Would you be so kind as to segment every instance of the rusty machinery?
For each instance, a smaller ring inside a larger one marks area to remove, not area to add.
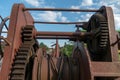
[[[9,44],[5,46],[3,53],[3,57],[2,66],[0,74],[0,80],[120,80],[120,64],[118,56],[118,46],[116,42],[118,40],[116,36],[117,35],[115,31],[114,20],[112,9],[110,7],[102,6],[99,10],[79,9],[64,9],[56,8],[58,9],[50,8],[25,8],[23,4],[14,4],[11,12],[9,26],[7,34],[7,38],[1,37],[1,39],[3,39]],[[85,12],[95,12],[91,17],[88,22],[48,22],[34,21],[32,17],[29,12],[30,11],[64,11]],[[38,44],[37,39],[68,39],[74,41],[74,47],[71,58],[63,55],[56,57],[51,57],[51,55],[46,54],[44,50],[40,49]],[[33,25],[37,23],[46,24],[76,24],[77,26],[82,28],[86,30],[85,32],[79,31],[81,30],[76,30],[76,32],[45,32],[37,31]],[[3,23],[7,22],[3,19]],[[84,46],[84,44],[87,44],[87,47]]]

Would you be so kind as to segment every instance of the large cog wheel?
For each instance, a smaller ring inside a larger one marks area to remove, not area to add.
[[[87,41],[88,49],[90,52],[90,53],[95,54],[104,54],[106,52],[108,44],[109,36],[108,24],[106,19],[102,14],[98,13],[95,14],[90,18],[87,32],[92,32],[96,34],[91,38],[91,39]]]
[[[22,34],[22,38],[23,42],[18,50],[18,51],[13,62],[10,75],[10,79],[8,80],[32,80],[32,74],[33,64],[34,58],[32,57],[34,57],[36,50],[35,52],[34,44],[35,46],[35,41],[33,37],[32,36],[33,27],[32,26],[29,26],[25,27]]]

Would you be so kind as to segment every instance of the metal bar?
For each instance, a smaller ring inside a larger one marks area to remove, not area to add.
[[[67,36],[37,36],[34,38],[39,39],[76,39],[76,37],[72,37],[71,35],[71,37]]]
[[[10,46],[11,44],[7,39],[2,36],[0,36],[0,39],[2,39],[6,42],[4,43],[8,43],[6,44]]]
[[[88,36],[93,36],[94,33],[88,32],[45,32],[39,31],[41,32],[37,31],[36,34],[36,36],[77,36],[81,37]]]
[[[0,17],[1,19],[4,23],[6,29],[8,30],[8,28],[5,22],[10,18],[8,17],[7,16],[4,20],[1,15]]]
[[[88,22],[44,22],[38,21],[34,21],[34,23],[47,24],[83,24]]]
[[[79,12],[100,12],[100,10],[92,9],[73,9],[61,8],[24,8],[23,12],[24,11],[28,11],[26,10],[35,11],[66,11]]]

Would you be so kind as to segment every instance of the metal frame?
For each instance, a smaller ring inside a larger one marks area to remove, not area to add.
[[[14,56],[16,53],[19,47],[22,42],[21,37],[21,33],[22,27],[23,29],[25,25],[33,25],[33,19],[29,13],[27,11],[25,12],[21,11],[24,9],[24,5],[22,4],[14,4],[11,12],[10,19],[8,34],[7,39],[11,44],[12,45],[7,45],[4,50],[3,62],[0,74],[0,80],[8,80],[9,78],[10,71],[11,67],[14,57]]]
[[[114,23],[113,13],[111,8],[103,6],[101,9],[97,10],[91,10],[69,9],[62,9],[44,8],[25,8],[23,4],[14,4],[12,10],[10,17],[10,22],[8,32],[7,41],[11,43],[11,45],[7,45],[4,50],[4,53],[3,62],[0,74],[0,80],[9,80],[9,75],[12,63],[13,63],[14,57],[15,56],[18,49],[22,43],[21,34],[22,29],[27,25],[31,25],[34,26],[34,23],[38,23],[55,24],[83,24],[84,26],[84,22],[44,22],[34,21],[32,17],[28,11],[28,10],[33,11],[66,11],[83,12],[98,12],[102,14],[107,18],[109,31],[109,45],[110,43],[108,50],[107,55],[105,56],[108,61],[97,61],[95,62],[90,60],[90,58],[89,53],[87,49],[86,50],[87,53],[85,54],[86,55],[82,54],[82,58],[86,57],[84,58],[86,59],[80,59],[84,61],[81,62],[86,62],[89,67],[90,73],[86,75],[89,75],[90,80],[94,80],[95,77],[109,77],[112,79],[117,78],[115,77],[120,78],[120,69],[119,71],[120,63],[118,57],[118,48],[117,44],[113,45],[111,45],[117,41],[117,40]],[[78,38],[76,39],[83,37],[81,38],[91,37],[89,36],[94,36],[94,33],[80,32],[40,32],[34,29],[33,33],[32,34],[34,38],[41,39],[73,39]],[[37,60],[35,60],[34,69],[33,67],[33,72],[34,72],[38,71],[35,69],[38,64]],[[33,74],[33,79],[35,79],[35,77]],[[40,55],[39,53],[36,55]],[[85,67],[87,67],[86,64]],[[37,59],[36,57],[35,59]]]

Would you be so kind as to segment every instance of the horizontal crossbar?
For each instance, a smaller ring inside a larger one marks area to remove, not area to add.
[[[24,11],[30,10],[31,11],[69,11],[72,12],[70,11],[75,12],[100,12],[100,10],[92,9],[73,9],[61,8],[24,8]]]
[[[43,31],[45,32],[39,31],[37,31],[36,34],[38,36],[92,36],[94,34],[91,32],[47,32]]]
[[[34,38],[39,39],[73,39],[73,40],[78,38],[74,37],[64,36],[37,36]]]
[[[44,22],[38,21],[34,21],[34,23],[47,24],[83,24],[88,22]]]

